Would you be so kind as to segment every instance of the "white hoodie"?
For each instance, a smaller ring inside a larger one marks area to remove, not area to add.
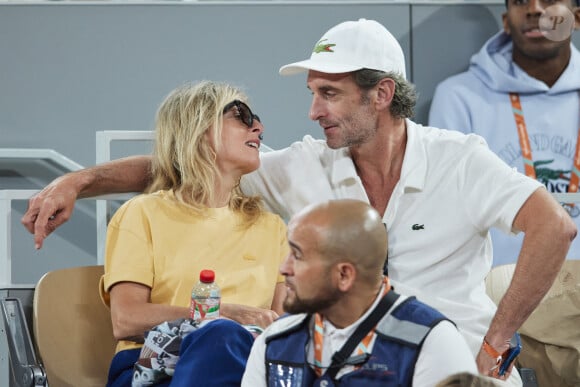
[[[513,113],[508,93],[513,92],[519,93],[530,142],[538,180],[542,182],[550,192],[567,192],[578,132],[580,128],[580,54],[573,44],[570,63],[558,80],[552,87],[530,76],[512,61],[512,40],[505,32],[500,32],[487,41],[479,52],[472,57],[468,71],[451,77],[440,83],[434,94],[429,117],[429,126],[452,129],[467,133],[476,133],[485,138],[491,148],[507,163],[524,173],[523,161]],[[493,229],[494,265],[516,262],[524,235],[510,236]],[[568,259],[580,259],[580,238],[576,238],[568,254]],[[570,212],[580,230],[580,205],[577,204]]]

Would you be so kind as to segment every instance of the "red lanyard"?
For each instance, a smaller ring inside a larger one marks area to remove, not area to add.
[[[314,345],[314,370],[318,377],[322,376],[323,372],[322,359],[324,332],[323,316],[316,312],[315,317],[315,321],[313,337]],[[366,353],[370,343],[375,335],[375,329],[373,327],[358,345],[356,350],[358,355]],[[385,277],[383,281],[384,285],[382,297],[383,297],[388,293],[391,288],[388,277]]]
[[[509,93],[510,99],[517,128],[518,135],[524,163],[525,174],[530,177],[536,179],[536,175],[532,157],[532,152],[526,126],[520,101],[519,94],[515,93]],[[578,132],[576,146],[571,174],[567,193],[578,192],[578,187],[580,179],[580,126]]]

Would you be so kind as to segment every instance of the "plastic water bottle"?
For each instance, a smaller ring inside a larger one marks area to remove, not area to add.
[[[220,314],[221,291],[215,280],[215,273],[211,270],[201,270],[199,278],[199,282],[193,287],[191,295],[190,314],[190,318],[199,323],[204,320],[218,319]]]

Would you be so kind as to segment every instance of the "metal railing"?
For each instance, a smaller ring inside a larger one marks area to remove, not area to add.
[[[0,286],[13,286],[12,281],[12,234],[11,230],[13,210],[12,205],[13,201],[30,199],[39,190],[35,189],[9,189],[0,191]],[[96,200],[96,210],[97,264],[104,264],[104,251],[108,221],[112,215],[111,201],[124,201],[135,195],[133,193],[104,195],[80,200]],[[111,148],[113,141],[152,141],[154,133],[150,131],[97,131],[96,136],[96,163],[100,164],[112,160]],[[51,149],[5,149],[0,149],[0,158],[21,159],[38,159],[47,160],[56,165],[65,172],[78,170],[84,167]],[[262,143],[260,151],[265,152],[274,150]]]
[[[32,160],[36,159],[49,161],[67,171],[73,171],[83,169],[84,167],[58,152],[52,149],[34,148],[29,149],[27,148],[0,148],[0,158],[13,159],[23,159]]]
[[[16,285],[12,283],[12,220],[13,210],[12,205],[13,201],[30,199],[38,190],[28,189],[30,190],[0,190],[0,288],[5,287],[30,287],[34,285],[24,284]],[[106,202],[112,200],[126,200],[132,196],[129,194],[112,194],[110,195],[104,195],[88,198],[78,199],[81,200],[100,200]],[[106,235],[106,226],[105,228],[105,237]],[[103,244],[105,240],[103,236]]]

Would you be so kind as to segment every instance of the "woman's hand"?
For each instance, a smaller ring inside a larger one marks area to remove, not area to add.
[[[231,319],[243,325],[256,325],[265,328],[271,324],[275,320],[280,316],[277,313],[271,310],[237,304],[222,303],[220,307],[220,316]]]

